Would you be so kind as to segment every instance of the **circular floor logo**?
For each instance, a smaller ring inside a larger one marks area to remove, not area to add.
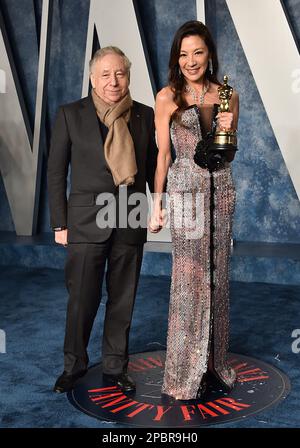
[[[276,368],[261,361],[246,356],[229,353],[229,362],[236,372],[237,380],[235,387],[231,392],[226,392],[221,386],[211,385],[203,399],[191,400],[179,400],[171,399],[161,394],[165,356],[165,351],[156,351],[131,355],[128,371],[137,384],[136,392],[125,394],[116,386],[108,387],[102,383],[102,376],[101,363],[89,369],[86,375],[77,382],[75,387],[68,395],[70,402],[80,410],[98,419],[143,427],[194,427],[214,425],[240,419],[255,414],[272,406],[285,398],[290,390],[290,383],[288,377]]]

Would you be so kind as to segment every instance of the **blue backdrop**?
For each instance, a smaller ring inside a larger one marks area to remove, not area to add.
[[[232,84],[240,94],[239,151],[233,164],[233,170],[237,191],[237,203],[234,225],[234,238],[239,241],[285,242],[300,243],[300,208],[298,199],[262,103],[225,1],[226,0],[210,0],[207,4],[207,24],[213,33],[217,46],[220,63],[220,75],[228,72]],[[47,110],[48,142],[53,121],[58,106],[80,98],[81,92],[89,9],[89,0],[54,0]],[[10,39],[30,118],[33,127],[37,75],[39,31],[42,0],[1,0],[1,6]],[[196,18],[196,0],[138,0],[138,4],[157,89],[163,87],[167,80],[167,67],[171,41],[176,30],[184,21]],[[44,154],[43,183],[40,203],[39,224],[39,232],[49,232],[49,220],[46,181],[46,154]],[[14,227],[2,180],[0,177],[0,231],[13,231]],[[284,0],[284,4],[299,45],[300,39],[300,0]]]

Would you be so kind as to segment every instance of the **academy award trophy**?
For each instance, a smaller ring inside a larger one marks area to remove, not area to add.
[[[215,152],[232,150],[237,151],[237,138],[236,131],[226,130],[219,130],[215,131],[213,143],[211,150]],[[217,112],[229,112],[229,101],[231,97],[233,92],[233,88],[228,85],[228,76],[224,74],[224,82],[218,89],[219,98],[221,102]]]
[[[214,104],[213,118],[211,130],[198,142],[195,149],[194,160],[196,164],[203,168],[207,168],[211,171],[222,169],[226,166],[227,159],[232,160],[230,152],[237,150],[237,140],[236,131],[222,129],[224,130],[217,130],[217,122],[216,115],[220,112],[229,112],[229,101],[234,90],[228,84],[228,76],[224,75],[224,83],[218,89],[219,98],[221,103],[220,105]]]

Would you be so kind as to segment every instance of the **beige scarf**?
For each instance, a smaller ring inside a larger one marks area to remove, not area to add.
[[[137,172],[134,144],[127,125],[129,120],[132,103],[130,92],[116,104],[112,106],[103,101],[92,88],[92,97],[96,110],[97,114],[100,119],[109,129],[104,145],[104,154],[108,165],[111,171],[116,186],[123,184],[130,185],[134,183],[134,177]]]

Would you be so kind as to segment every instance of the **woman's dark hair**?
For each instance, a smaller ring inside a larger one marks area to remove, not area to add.
[[[174,101],[178,108],[173,115],[174,120],[180,119],[182,111],[188,106],[182,94],[185,84],[185,80],[180,70],[179,61],[181,46],[183,38],[194,35],[197,35],[202,38],[208,48],[209,54],[212,61],[213,74],[210,73],[208,67],[205,73],[205,79],[210,81],[219,85],[221,84],[217,77],[219,63],[218,62],[216,48],[210,32],[206,26],[202,22],[196,21],[188,21],[181,26],[177,31],[174,37],[171,49],[169,63],[169,77],[168,75],[169,84],[174,94]]]

